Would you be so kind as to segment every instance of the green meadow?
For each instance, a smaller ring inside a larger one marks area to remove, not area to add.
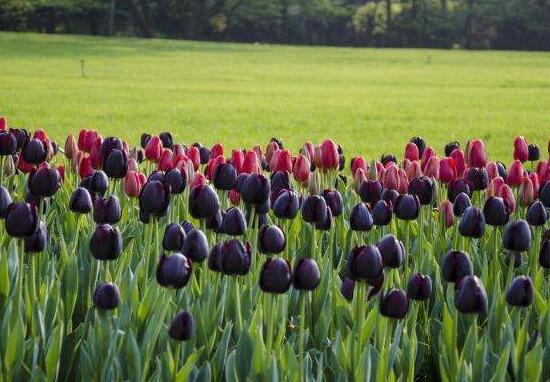
[[[368,158],[379,157],[382,152],[392,152],[401,157],[404,144],[412,135],[422,135],[439,153],[447,141],[481,137],[487,142],[491,157],[509,161],[514,137],[519,134],[545,147],[550,135],[550,53],[404,49],[369,49],[264,45],[30,34],[0,33],[0,113],[7,116],[11,125],[33,129],[40,127],[59,140],[83,127],[98,129],[104,136],[117,134],[136,144],[141,132],[172,131],[179,142],[211,144],[220,141],[230,147],[246,147],[277,135],[294,150],[306,140],[318,141],[329,136],[344,146],[348,156],[362,153]],[[84,77],[81,72],[81,59],[84,63]]]

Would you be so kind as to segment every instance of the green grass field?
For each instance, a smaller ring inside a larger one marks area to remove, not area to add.
[[[0,33],[0,113],[7,115],[12,125],[31,128],[43,127],[58,140],[84,126],[98,129],[105,135],[117,134],[136,142],[141,133],[170,130],[183,142],[201,141],[207,145],[219,140],[232,147],[264,143],[272,136],[279,136],[294,150],[304,141],[332,137],[344,146],[349,156],[362,152],[370,159],[390,150],[401,156],[404,142],[414,135],[423,135],[440,153],[445,142],[476,137],[485,139],[493,157],[509,160],[512,140],[518,133],[545,146],[550,134],[550,53],[518,52],[482,52],[275,46],[47,35]],[[80,75],[80,59],[85,59],[85,78]]]

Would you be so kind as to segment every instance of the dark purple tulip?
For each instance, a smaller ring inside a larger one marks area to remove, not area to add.
[[[385,166],[389,163],[394,162],[392,163],[398,164],[396,156],[392,154],[382,154],[380,162]]]
[[[31,235],[24,238],[24,253],[37,253],[42,252],[45,248],[47,244],[48,240],[48,234],[46,226],[44,222],[40,222],[37,230]]]
[[[279,258],[270,258],[262,265],[260,276],[260,287],[262,291],[269,293],[282,294],[288,291],[291,283],[291,273],[290,264],[286,260]]]
[[[489,177],[486,168],[479,168],[471,167],[467,170],[466,177],[467,182],[471,185],[471,189],[475,191],[485,190],[489,183]]]
[[[533,295],[534,295],[532,282],[530,278],[522,275],[517,277],[513,279],[506,293],[506,300],[508,304],[512,306],[525,307],[530,306],[533,300]]]
[[[162,244],[164,250],[169,251],[178,251],[182,248],[184,241],[186,237],[185,231],[183,229],[179,224],[175,223],[171,223],[166,226],[164,233]]]
[[[238,236],[242,235],[246,232],[247,228],[247,223],[245,219],[244,215],[241,210],[237,207],[230,207],[223,218],[222,228],[223,232],[231,236]]]
[[[393,212],[399,193],[396,190],[392,189],[385,189],[382,194],[382,200],[383,200],[391,207]]]
[[[24,161],[30,164],[39,164],[45,161],[47,157],[48,153],[48,148],[47,144],[38,139],[34,138],[27,141],[23,147],[21,153]]]
[[[531,161],[538,161],[540,158],[540,149],[538,145],[534,144],[529,144],[528,147],[528,160]]]
[[[224,233],[223,228],[223,221],[226,215],[225,211],[218,210],[218,211],[213,217],[205,219],[206,224],[206,228],[212,230],[217,233]]]
[[[504,248],[510,251],[519,252],[525,252],[529,250],[531,246],[532,240],[531,230],[528,224],[525,220],[520,219],[516,221],[512,221],[505,227],[503,235],[503,244]]]
[[[107,176],[104,171],[99,170],[99,171],[94,172],[94,174],[90,177],[88,189],[91,193],[95,193],[100,195],[104,195],[108,187],[109,182]]]
[[[177,252],[169,256],[162,254],[160,257],[156,272],[156,279],[159,285],[169,288],[179,289],[186,286],[191,276],[192,270],[192,262],[185,256],[181,253]]]
[[[194,229],[187,233],[184,241],[181,252],[187,257],[193,261],[201,263],[207,258],[209,252],[209,248],[207,239],[203,232],[197,229]]]
[[[190,221],[186,220],[182,222],[181,225],[187,235],[192,229],[193,231],[194,227],[192,223]]]
[[[93,215],[94,221],[98,224],[115,224],[119,222],[121,218],[121,213],[122,213],[118,197],[115,195],[111,195],[104,198],[96,198],[94,204],[94,208]]]
[[[406,294],[404,290],[394,288],[390,290],[384,295],[380,301],[379,309],[382,316],[395,319],[402,319],[407,315],[409,306],[409,302]]]
[[[362,201],[366,203],[374,204],[379,201],[382,197],[383,188],[381,183],[375,180],[365,180],[361,185],[359,189],[359,195]]]
[[[70,210],[76,213],[86,214],[92,211],[92,202],[90,194],[87,189],[82,187],[78,187],[72,194],[70,199],[69,206]]]
[[[151,135],[147,133],[143,133],[141,136],[140,141],[140,145],[142,149],[145,149],[148,143],[151,138]]]
[[[416,272],[409,280],[407,287],[407,295],[410,299],[415,300],[427,300],[431,297],[432,293],[432,281],[430,276],[417,273]]]
[[[170,150],[173,146],[173,138],[172,133],[168,132],[163,132],[159,134],[159,137],[161,141],[164,148],[169,148]]]
[[[117,285],[113,283],[101,283],[95,290],[93,294],[93,303],[95,307],[104,310],[112,310],[118,307],[120,303],[120,293]]]
[[[445,151],[445,155],[446,157],[450,157],[453,150],[454,151],[456,149],[460,149],[460,143],[455,141],[456,142],[451,142],[446,145],[444,151]]]
[[[315,224],[315,223],[322,222],[326,219],[327,207],[326,203],[324,199],[318,195],[309,195],[304,201],[302,207],[302,217],[304,221]]]
[[[473,275],[473,266],[471,260],[469,256],[466,252],[460,251],[448,251],[444,258],[441,266],[443,278],[448,282],[457,283],[462,279],[467,276]]]
[[[436,196],[436,191],[435,184],[431,178],[425,176],[421,176],[415,178],[410,181],[408,188],[408,193],[417,196],[421,205],[428,205],[432,204]]]
[[[139,211],[139,219],[142,223],[147,224],[150,222],[150,218],[151,214],[148,212],[141,209]]]
[[[373,219],[371,214],[366,204],[361,202],[353,208],[350,214],[350,228],[355,231],[368,231],[372,229],[373,223]]]
[[[164,172],[159,170],[155,170],[148,176],[147,181],[148,182],[155,180],[162,182],[164,182]]]
[[[404,220],[414,220],[418,217],[420,206],[420,202],[417,196],[408,194],[402,194],[397,198],[394,210],[395,214],[399,219]]]
[[[372,288],[369,293],[368,295],[368,299],[372,298],[374,296],[380,292],[383,286],[385,277],[384,275],[384,271],[381,271],[375,280],[367,280],[367,282],[371,287]]]
[[[507,170],[505,165],[501,162],[496,162],[497,166],[497,169],[500,177],[504,178],[502,179],[507,179]]]
[[[466,193],[462,192],[461,193],[457,195],[454,201],[453,206],[453,213],[456,217],[460,217],[466,209],[472,205],[471,202],[470,198]]]
[[[411,138],[410,142],[414,143],[417,147],[418,149],[420,158],[422,158],[423,153],[426,147],[426,143],[425,141],[422,137],[416,136],[412,138]]]
[[[469,186],[466,181],[462,178],[451,181],[448,186],[447,193],[448,200],[449,200],[453,203],[458,195],[461,193],[465,193],[466,195],[471,196],[471,191]]]
[[[30,135],[28,131],[24,129],[20,128],[21,129],[10,128],[9,131],[16,137],[17,145],[17,151],[19,151],[25,144],[30,138]]]
[[[458,285],[455,295],[455,306],[459,312],[466,314],[477,314],[486,311],[487,307],[487,296],[486,291],[480,279],[476,276],[471,275],[463,278]]]
[[[539,199],[543,204],[546,208],[550,208],[550,181],[547,181],[541,189],[539,195]]]
[[[295,191],[291,190],[285,190],[280,193],[275,202],[273,206],[273,212],[276,217],[280,219],[294,219],[298,213],[300,206],[300,201],[298,195]]]
[[[244,183],[242,187],[241,196],[243,201],[248,204],[256,205],[260,205],[264,203],[269,199],[270,191],[270,183],[269,179],[262,175],[253,173],[249,175]]]
[[[530,205],[527,210],[526,219],[528,223],[532,226],[543,226],[548,220],[548,213],[546,209],[542,203],[538,200]]]
[[[266,202],[261,204],[257,205],[254,206],[255,212],[257,214],[266,214],[269,212],[270,208],[270,201],[269,198]]]
[[[243,186],[247,179],[249,174],[245,173],[241,173],[237,178],[234,188],[237,192],[241,193],[242,191]]]
[[[289,176],[287,172],[279,171],[275,171],[271,176],[271,188],[272,192],[277,189],[291,189],[290,181]]]
[[[331,228],[333,219],[331,210],[327,205],[326,210],[326,215],[324,220],[320,222],[315,223],[315,229],[320,230],[329,231]]]
[[[218,243],[212,247],[212,248],[208,257],[208,268],[213,271],[216,272],[222,272],[222,244]]]
[[[277,254],[283,251],[285,247],[286,243],[285,235],[281,228],[276,225],[263,225],[258,232],[258,241],[259,249],[260,253],[267,254]]]
[[[502,226],[508,223],[510,213],[508,208],[503,199],[499,197],[489,197],[486,201],[484,205],[483,212],[485,219],[486,223],[492,226]]]
[[[110,154],[115,150],[123,151],[124,147],[122,141],[117,137],[107,137],[102,141],[100,150],[102,162],[106,162]]]
[[[301,258],[297,263],[294,268],[292,276],[292,283],[295,289],[300,290],[311,291],[316,289],[320,282],[320,273],[319,269],[315,260],[311,258]]]
[[[342,283],[340,291],[344,298],[349,301],[352,301],[353,299],[355,285],[355,281],[349,277],[345,277],[345,278],[342,282]]]
[[[146,182],[139,195],[139,204],[140,210],[142,210],[149,214],[156,216],[162,216],[166,214],[170,199],[170,190],[168,186],[157,180],[151,180]]]
[[[391,223],[392,215],[392,210],[390,205],[384,200],[379,200],[373,208],[372,215],[374,225],[381,226],[385,226]]]
[[[237,172],[233,164],[229,163],[220,163],[216,168],[213,175],[213,184],[216,189],[225,190],[231,190],[235,185],[237,181]]]
[[[546,269],[550,269],[550,240],[544,240],[541,246],[539,254],[539,263],[542,267]]]
[[[333,217],[336,217],[341,215],[343,211],[343,200],[341,195],[338,190],[323,190],[322,197],[324,198],[327,205],[330,209]]]
[[[109,154],[105,161],[103,163],[103,169],[106,174],[109,178],[120,179],[125,177],[128,169],[128,160],[126,152],[123,150],[113,149]]]
[[[119,229],[108,224],[101,224],[96,226],[95,230],[91,238],[89,246],[91,252],[94,258],[98,260],[114,260],[118,258],[122,251],[122,238]]]
[[[47,168],[45,167],[29,174],[29,188],[32,193],[37,196],[42,197],[49,197],[53,196],[60,186],[60,181],[59,174],[56,168]]]
[[[223,243],[221,258],[222,270],[225,275],[230,275],[234,276],[245,275],[249,272],[251,264],[251,249],[248,243],[245,245],[237,239],[232,239]]]
[[[203,165],[208,163],[210,159],[210,150],[207,148],[203,146],[199,148],[200,161]]]
[[[179,169],[175,168],[170,170],[165,174],[163,179],[163,183],[169,186],[171,194],[181,194],[185,189],[187,180],[185,171],[180,171]]]
[[[9,131],[4,130],[0,130],[0,156],[4,156],[11,155],[15,154],[17,150],[17,140],[15,136]]]
[[[383,271],[383,266],[384,266],[381,254],[378,248],[372,244],[367,246],[361,246],[353,248],[348,256],[346,268],[347,276],[352,279],[357,281],[364,280],[374,280],[378,277],[379,273]]]
[[[7,211],[10,205],[12,204],[12,200],[11,196],[6,188],[0,185],[0,218],[3,219],[6,217]]]
[[[383,265],[390,268],[396,268],[400,267],[403,262],[404,258],[406,254],[403,242],[399,241],[395,236],[391,234],[387,234],[378,242],[377,246],[380,253],[382,257]]]
[[[180,311],[173,319],[170,325],[168,332],[170,338],[177,341],[186,341],[190,339],[193,335],[194,331],[194,319],[191,313],[186,311]]]
[[[459,226],[459,231],[462,236],[476,238],[481,238],[485,231],[485,220],[484,216],[482,212],[479,208],[474,206],[469,206],[463,213],[460,219]]]
[[[505,253],[505,263],[508,267],[513,260],[513,267],[516,268],[520,267],[522,263],[522,256],[520,252],[510,251],[509,251]]]
[[[205,219],[213,217],[219,211],[219,200],[215,191],[209,185],[200,185],[191,189],[189,197],[189,210],[192,216],[197,219]]]
[[[8,208],[5,214],[5,227],[8,234],[13,237],[24,237],[29,236],[35,232],[38,226],[37,210],[36,205],[28,203],[24,203],[12,203]]]

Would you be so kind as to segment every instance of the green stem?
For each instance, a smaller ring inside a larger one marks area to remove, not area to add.
[[[235,297],[236,323],[237,333],[238,333],[242,332],[243,328],[242,315],[241,309],[240,292],[240,288],[239,281],[238,277],[234,277],[234,287]]]

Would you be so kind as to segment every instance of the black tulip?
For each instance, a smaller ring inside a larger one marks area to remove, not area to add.
[[[283,251],[285,247],[286,243],[285,235],[281,228],[276,225],[263,225],[258,232],[258,241],[259,249],[260,253],[267,254],[277,254]]]
[[[17,150],[17,140],[15,136],[9,131],[4,130],[0,130],[0,156],[4,156],[11,155],[15,154]]]
[[[28,131],[24,129],[18,129],[10,128],[9,131],[16,137],[17,145],[17,151],[19,151],[25,144],[30,138],[30,135]]]
[[[479,208],[474,206],[469,206],[463,213],[460,219],[459,226],[459,231],[462,236],[474,238],[481,238],[485,231],[485,220],[484,216],[482,212]]]
[[[538,161],[540,158],[540,149],[538,145],[534,144],[529,144],[528,147],[528,160],[531,161]]]
[[[203,146],[199,148],[200,161],[203,165],[208,163],[210,159],[210,150],[207,148]]]
[[[156,275],[156,279],[159,285],[169,288],[180,289],[186,286],[191,276],[192,270],[192,262],[185,256],[181,253],[177,252],[169,256],[162,254],[157,265]]]
[[[525,307],[530,306],[533,300],[534,291],[532,282],[530,278],[522,275],[517,277],[513,279],[506,293],[506,301],[510,306]]]
[[[95,290],[93,294],[93,302],[94,306],[100,309],[105,310],[112,310],[118,307],[120,303],[120,293],[117,285],[113,283],[101,283]]]
[[[342,196],[338,190],[323,190],[322,197],[324,198],[327,205],[330,209],[333,217],[336,217],[341,215],[343,211],[343,200]]]
[[[485,190],[489,183],[489,177],[486,168],[480,168],[470,167],[467,171],[466,175],[466,179],[471,186],[471,189],[475,191]]]
[[[309,195],[304,201],[302,207],[302,217],[304,221],[314,224],[319,222],[323,222],[326,218],[327,211],[327,207],[326,203],[324,199],[318,195]]]
[[[245,173],[241,173],[237,178],[234,188],[237,192],[241,193],[242,191],[243,186],[247,179],[249,174]]]
[[[205,218],[206,228],[212,230],[217,233],[224,233],[223,228],[223,221],[226,215],[225,211],[218,210],[218,212],[212,217],[206,219]]]
[[[423,155],[423,153],[426,147],[426,143],[425,141],[422,137],[416,136],[412,138],[411,138],[410,142],[414,143],[417,147],[419,151],[419,155],[421,159]]]
[[[398,219],[405,220],[414,220],[418,217],[420,206],[420,202],[417,196],[408,194],[402,194],[397,198],[394,211]]]
[[[164,182],[164,172],[159,170],[154,170],[149,176],[147,179],[147,183],[148,182],[155,180],[162,182]]]
[[[204,233],[198,229],[194,229],[187,233],[183,244],[181,252],[187,257],[193,261],[201,263],[207,258],[209,252],[209,248],[207,239]]]
[[[187,181],[186,175],[186,171],[181,171],[176,168],[170,170],[165,174],[163,179],[163,183],[169,186],[171,194],[181,194],[185,189]]]
[[[170,150],[173,146],[173,138],[172,133],[168,132],[163,132],[159,134],[159,137],[161,141],[164,148],[169,148]]]
[[[372,216],[374,225],[381,226],[385,226],[390,224],[392,217],[392,210],[390,205],[384,200],[379,200],[375,205],[372,211]]]
[[[242,187],[241,194],[243,201],[248,204],[256,205],[260,205],[264,203],[269,199],[270,191],[270,183],[269,179],[264,176],[260,174],[250,174],[246,179]]]
[[[526,217],[527,222],[532,226],[541,226],[545,225],[548,220],[548,213],[546,209],[540,200],[537,200],[530,205],[527,210]]]
[[[76,213],[86,214],[92,211],[92,200],[89,192],[86,188],[82,187],[78,187],[71,195],[69,206],[70,210]]]
[[[315,223],[315,229],[320,230],[329,231],[332,227],[332,223],[333,219],[331,210],[327,205],[326,210],[326,215],[324,220],[320,222]]]
[[[362,201],[366,203],[370,203],[372,205],[379,201],[382,197],[383,188],[381,183],[375,180],[365,180],[361,185],[359,189],[359,195]]]
[[[122,213],[118,197],[115,195],[111,195],[105,198],[96,198],[94,205],[93,217],[95,222],[98,224],[115,224],[119,222],[121,218]]]
[[[383,237],[377,244],[378,249],[380,252],[384,266],[391,268],[396,268],[400,267],[403,262],[404,258],[406,254],[403,242],[398,240],[394,235],[388,234]]]
[[[444,258],[441,266],[443,278],[448,282],[456,283],[465,277],[473,274],[473,265],[471,260],[469,256],[466,252],[460,251],[448,251]]]
[[[458,285],[455,295],[455,306],[459,312],[466,314],[478,314],[486,311],[487,307],[487,295],[484,286],[477,276],[470,275],[463,278]]]
[[[164,250],[169,251],[178,251],[182,248],[186,235],[185,231],[183,230],[182,226],[176,223],[171,223],[166,226],[164,233],[162,244]]]
[[[95,193],[100,195],[104,195],[108,187],[109,183],[108,177],[104,171],[98,170],[100,171],[95,171],[93,175],[91,175],[89,182],[89,186],[87,187],[91,193]]]
[[[213,183],[215,188],[222,190],[231,190],[235,185],[237,181],[237,172],[233,164],[229,163],[220,163],[216,168],[213,175]]]
[[[546,208],[550,208],[550,181],[547,181],[541,189],[539,195],[539,199],[543,204]]]
[[[151,138],[151,135],[146,133],[143,133],[141,136],[140,141],[140,145],[142,149],[145,149],[148,143]]]
[[[291,270],[288,261],[280,258],[268,258],[262,267],[260,274],[260,287],[262,291],[269,293],[282,294],[288,291],[291,283]]]
[[[205,219],[213,217],[219,211],[219,200],[215,191],[209,185],[200,185],[191,189],[189,197],[189,210],[192,216],[197,219]]]
[[[12,204],[12,200],[11,196],[6,188],[0,185],[0,218],[3,219],[6,217],[7,211],[10,205]]]
[[[447,192],[447,196],[449,200],[453,203],[458,195],[461,193],[464,193],[470,197],[471,195],[471,191],[469,186],[467,182],[462,178],[458,179],[456,179],[450,182],[448,186]]]
[[[42,252],[45,248],[47,244],[48,240],[48,234],[46,226],[44,222],[40,222],[37,230],[31,235],[24,238],[24,253],[37,253]]]
[[[185,311],[181,311],[174,317],[170,325],[168,332],[170,338],[177,341],[186,341],[190,339],[193,335],[194,331],[194,319],[191,313]]]
[[[297,263],[294,268],[292,276],[292,283],[295,289],[300,290],[311,291],[316,289],[320,282],[320,272],[317,264],[315,260],[311,258],[301,258]]]
[[[381,162],[384,166],[392,162],[396,164],[397,164],[397,160],[396,156],[390,153],[391,154],[382,154],[381,158]]]
[[[373,245],[354,247],[348,257],[346,266],[347,276],[357,281],[364,280],[375,280],[382,271],[384,266],[381,254],[378,248]]]
[[[244,215],[241,210],[237,207],[230,207],[223,218],[222,228],[223,232],[231,236],[238,236],[242,235],[246,232],[247,228],[247,223]]]
[[[103,169],[106,174],[109,178],[120,179],[125,177],[128,169],[128,159],[125,150],[113,149],[108,155],[106,159],[103,163]]]
[[[432,281],[430,276],[417,273],[416,272],[409,280],[407,287],[407,295],[410,299],[415,300],[427,300],[431,297],[432,293]]]
[[[91,238],[89,246],[92,255],[98,260],[114,260],[118,258],[122,251],[122,238],[119,229],[108,224],[101,224],[96,226],[95,230]]]
[[[546,269],[550,269],[550,240],[544,240],[541,246],[539,254],[539,263],[542,267]]]
[[[504,178],[502,179],[507,179],[507,172],[506,165],[503,163],[499,161],[497,163],[496,161],[497,167],[497,169],[500,177]]]
[[[508,208],[506,204],[502,198],[498,197],[489,197],[484,204],[483,213],[487,224],[493,226],[505,226],[508,222],[510,213]]]
[[[34,138],[27,141],[23,147],[21,153],[24,161],[30,164],[39,164],[45,161],[47,157],[48,153],[48,148],[47,144],[38,139]]]
[[[472,205],[470,198],[466,193],[462,192],[461,193],[457,195],[454,201],[453,206],[453,213],[456,217],[460,217],[466,209]]]
[[[436,196],[436,191],[435,184],[431,178],[425,176],[421,176],[415,178],[410,181],[408,188],[408,193],[417,196],[421,205],[428,205],[432,204]]]
[[[140,210],[155,216],[162,216],[166,214],[170,199],[170,191],[169,186],[164,184],[160,181],[156,180],[151,180],[146,182],[146,183],[140,192],[139,199],[139,204]]]
[[[212,247],[212,248],[208,257],[208,268],[213,271],[216,272],[222,272],[222,265],[221,261],[222,257],[222,244],[218,243]]]
[[[29,188],[32,193],[37,196],[42,197],[50,197],[54,195],[60,186],[60,179],[59,174],[56,168],[47,168],[45,167],[33,172],[29,176]]]
[[[379,309],[382,316],[395,319],[402,319],[407,315],[409,306],[409,302],[406,294],[404,290],[394,288],[390,290],[384,295],[380,301]]]
[[[221,258],[222,270],[225,275],[230,275],[234,276],[245,275],[249,272],[251,264],[251,249],[248,243],[245,245],[237,239],[232,239],[223,243],[221,251]]]
[[[103,163],[106,162],[110,154],[115,150],[123,151],[123,144],[121,140],[119,138],[115,137],[107,137],[102,141],[100,150],[101,158]]]
[[[446,157],[450,157],[452,152],[456,149],[460,149],[460,143],[455,141],[456,142],[451,142],[446,145],[444,151],[445,151],[445,155]]]
[[[280,192],[273,206],[273,212],[276,217],[280,219],[291,219],[295,218],[298,213],[300,206],[300,202],[298,194],[292,190],[285,190]]]
[[[503,234],[503,244],[504,248],[510,251],[519,252],[525,252],[529,250],[531,246],[532,240],[531,230],[528,224],[525,220],[519,219],[521,220],[513,221],[509,222],[505,228]]]
[[[271,176],[271,188],[272,192],[277,189],[291,189],[290,181],[289,176],[287,172],[279,171],[275,171]]]
[[[192,229],[193,231],[194,227],[192,223],[190,221],[186,220],[182,222],[181,225],[187,235]]]
[[[258,205],[253,206],[254,209],[256,214],[266,214],[269,212],[270,208],[270,202],[269,198],[266,202]],[[248,208],[250,208],[250,205],[247,205]]]
[[[350,228],[355,231],[368,231],[372,229],[373,223],[373,218],[366,204],[361,202],[353,208],[350,214]]]
[[[12,203],[8,208],[5,214],[5,227],[8,234],[13,237],[24,237],[32,235],[38,227],[38,221],[36,204],[24,203]]]
[[[385,189],[382,194],[382,200],[384,200],[392,209],[393,210],[399,194],[396,190],[392,189]]]
[[[345,278],[342,282],[341,288],[340,291],[342,295],[346,300],[351,301],[353,300],[354,291],[355,287],[355,281],[349,277],[345,277]]]
[[[150,220],[151,214],[148,212],[144,210],[140,209],[139,212],[139,219],[142,223],[147,224],[151,221]]]

